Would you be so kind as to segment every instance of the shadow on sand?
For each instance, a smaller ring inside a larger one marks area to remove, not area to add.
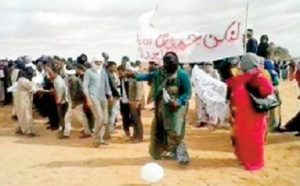
[[[240,167],[234,158],[224,158],[220,159],[208,158],[193,158],[188,166],[181,166],[175,161],[168,160],[154,161],[149,157],[138,157],[136,158],[98,158],[85,160],[71,161],[60,161],[37,165],[33,167],[37,167],[55,168],[72,167],[81,167],[98,168],[102,167],[125,166],[136,166],[141,167],[147,162],[156,162],[158,163],[167,169],[177,170],[180,169],[192,170],[195,169],[210,168],[235,167]]]

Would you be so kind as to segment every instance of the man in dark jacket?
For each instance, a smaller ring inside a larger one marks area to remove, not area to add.
[[[247,32],[247,37],[248,39],[246,48],[247,54],[248,52],[255,53],[256,55],[257,51],[257,48],[258,44],[256,39],[254,38],[253,37],[253,31],[252,29],[248,29]]]
[[[268,44],[269,39],[267,35],[262,35],[260,39],[260,43],[258,47],[257,55],[262,57],[266,59],[267,58],[267,54],[269,49],[269,42]]]
[[[113,101],[111,105],[109,105],[109,131],[111,134],[114,130],[115,125],[117,116],[118,114],[119,107],[119,102],[120,94],[118,90],[119,85],[120,83],[119,79],[117,75],[117,67],[116,63],[112,61],[108,61],[107,64],[107,71],[109,82],[111,88],[113,99]]]
[[[125,68],[121,65],[120,65],[117,70],[118,70],[118,74],[120,79],[120,91],[121,95],[120,100],[120,109],[122,117],[123,129],[126,135],[125,140],[128,141],[131,139],[130,128],[130,127],[132,124],[132,115],[130,111],[129,98],[129,82],[125,75],[124,74]]]

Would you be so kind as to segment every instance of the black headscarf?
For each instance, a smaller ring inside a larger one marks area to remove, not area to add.
[[[23,77],[31,81],[34,75],[34,69],[31,67],[27,67],[20,69],[20,73],[19,78],[22,77]]]
[[[219,71],[221,76],[224,81],[232,77],[233,77],[233,75],[231,69],[232,65],[230,61],[228,60],[224,60],[219,66]]]
[[[268,51],[269,45],[268,43],[269,39],[267,35],[262,35],[260,39],[260,43],[258,47],[257,54],[257,55],[262,57],[266,59],[268,55]],[[266,42],[262,42],[265,40],[266,40]]]
[[[87,55],[83,54],[82,54],[77,58],[76,62],[79,64],[83,64],[82,65],[86,63],[88,60],[88,59]]]
[[[130,61],[129,57],[125,56],[123,56],[121,62],[121,66],[122,64],[123,68],[126,68],[126,64],[129,60]]]
[[[167,52],[163,58],[164,65],[163,63],[164,68],[167,72],[167,73],[171,74],[175,73],[178,68],[179,64],[179,62],[177,54],[173,52]]]

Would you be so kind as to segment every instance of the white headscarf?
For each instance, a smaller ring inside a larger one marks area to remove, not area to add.
[[[139,73],[137,72],[141,69],[138,67],[132,67],[129,61],[126,63],[126,70],[128,70],[135,73]]]
[[[37,68],[35,64],[31,63],[28,63],[24,66],[28,67],[31,67],[33,70],[37,71]]]
[[[76,70],[72,69],[73,70],[69,70],[65,67],[68,65],[64,65],[63,68],[63,73],[67,75],[75,75],[76,74]]]
[[[101,57],[97,56],[93,58],[92,57],[91,65],[94,70],[98,73],[100,73],[102,69],[103,65],[103,63],[101,59]],[[102,62],[101,65],[97,65],[95,62],[97,61],[101,61]]]

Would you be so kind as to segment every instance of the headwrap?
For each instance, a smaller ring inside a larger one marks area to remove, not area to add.
[[[22,61],[16,60],[15,62],[15,66],[17,69],[24,70],[26,67],[24,63]]]
[[[130,64],[132,63],[128,61],[126,64],[126,70],[128,70],[135,73],[139,73],[137,72],[141,69],[137,66],[138,67],[135,67]]]
[[[172,64],[179,64],[179,60],[177,54],[174,52],[167,52],[163,58],[163,61],[166,62],[172,62]]]
[[[29,56],[24,56],[23,59],[24,63],[29,64],[27,63],[32,63],[32,58]]]
[[[234,75],[231,69],[232,63],[230,61],[226,60],[224,60],[219,66],[220,74],[224,81],[225,80],[226,80],[234,76]]]
[[[240,65],[242,70],[245,70],[243,71],[248,72],[252,70],[257,68],[259,64],[259,59],[257,55],[252,53],[245,53],[247,54],[243,55]]]
[[[268,43],[268,41],[269,39],[267,35],[262,35],[260,39],[261,43],[262,41],[262,40],[266,39]]]
[[[239,64],[240,60],[240,58],[238,57],[234,57],[230,58],[230,62],[232,66],[233,65],[234,66]]]
[[[35,60],[38,62],[36,63],[40,62],[41,62],[41,63],[46,65],[47,64],[51,64],[52,62],[52,58],[50,56],[42,55],[39,59]]]
[[[107,53],[103,52],[102,55],[103,58],[105,59],[109,59],[109,55]]]
[[[63,70],[64,74],[69,75],[75,75],[76,74],[76,70],[74,69],[67,69],[67,65],[66,64],[63,66]]]
[[[127,62],[130,61],[128,57],[127,56],[123,56],[121,60],[121,64],[125,70]]]
[[[33,77],[34,73],[34,71],[32,67],[25,67],[25,69],[22,69],[21,72],[21,76],[22,76],[30,80],[31,81]]]
[[[173,52],[167,52],[163,58],[164,66],[163,64],[165,71],[166,69],[167,73],[172,74],[176,72],[178,68],[179,64],[179,60],[177,54]]]
[[[102,62],[101,57],[97,56],[96,55],[93,59],[92,57],[91,65],[94,70],[98,73],[100,73],[102,69],[103,65],[103,63],[99,65],[98,66],[95,62],[97,61]]]
[[[28,63],[24,66],[28,67],[32,67],[31,68],[36,71],[37,69],[36,65],[35,65],[32,63]]]
[[[88,59],[87,55],[83,54],[81,54],[78,58],[77,56],[77,60],[76,60],[78,64],[83,64],[88,61]]]

